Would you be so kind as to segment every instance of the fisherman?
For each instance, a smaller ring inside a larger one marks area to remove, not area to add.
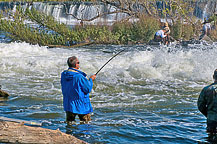
[[[164,27],[163,29],[157,31],[154,36],[154,41],[156,42],[160,42],[164,44],[168,44],[169,43],[167,35],[169,34],[167,34],[169,31],[168,27]]]
[[[212,134],[217,132],[217,98],[217,70],[216,68],[213,75],[214,83],[211,84],[203,88],[199,96],[197,104],[199,110],[207,119],[207,132]]]
[[[204,20],[202,31],[202,35],[201,33],[199,40],[201,40],[205,37],[203,36],[209,36],[211,31],[211,25],[209,21],[208,20]]]
[[[64,110],[66,113],[66,121],[69,125],[74,123],[77,114],[79,118],[81,123],[86,123],[90,121],[91,120],[90,115],[91,112],[93,112],[89,96],[90,91],[91,92],[93,85],[93,81],[95,80],[96,76],[97,75],[91,75],[89,79],[85,76],[88,76],[83,72],[79,70],[80,67],[78,58],[74,56],[68,58],[67,63],[69,68],[61,73],[61,86],[63,97],[63,102]]]

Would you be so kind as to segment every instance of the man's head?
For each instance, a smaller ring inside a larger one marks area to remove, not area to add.
[[[214,80],[217,81],[217,68],[214,72],[213,77]]]
[[[161,30],[163,30],[164,34],[169,34],[170,32],[170,31],[169,27],[165,27]]]
[[[79,63],[79,61],[77,57],[75,56],[71,56],[73,57],[69,57],[67,61],[68,66],[73,68],[78,69],[80,68]]]
[[[169,27],[164,27],[165,33],[166,34],[170,34],[170,30]]]
[[[164,27],[168,27],[169,26],[167,22],[165,22],[164,25]]]

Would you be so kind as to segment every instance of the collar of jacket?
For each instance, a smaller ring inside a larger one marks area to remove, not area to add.
[[[85,77],[87,76],[87,74],[77,69],[72,68],[68,68],[69,71],[72,70],[81,74]]]

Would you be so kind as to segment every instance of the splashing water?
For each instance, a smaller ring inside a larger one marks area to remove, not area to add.
[[[90,143],[194,143],[200,141],[207,141],[207,136],[205,132],[206,121],[204,117],[198,112],[196,104],[197,98],[202,88],[212,82],[212,75],[217,66],[216,62],[217,48],[216,44],[210,46],[194,45],[182,49],[174,47],[166,47],[158,48],[147,46],[116,46],[110,45],[88,46],[79,48],[67,49],[59,48],[51,49],[25,43],[12,43],[10,44],[0,43],[0,72],[2,89],[7,91],[12,95],[7,99],[1,101],[1,116],[27,120],[32,120],[44,123],[43,127],[54,129],[60,128],[61,131],[71,134],[81,139]],[[79,58],[81,69],[89,75],[96,73],[99,68],[116,53],[123,49],[127,50],[114,58],[97,76],[91,96],[91,101],[94,108],[94,112],[92,117],[93,121],[89,124],[83,125],[76,125],[70,128],[66,127],[65,120],[65,116],[62,105],[62,97],[60,83],[60,75],[63,70],[67,69],[66,61],[68,57],[74,55]]]

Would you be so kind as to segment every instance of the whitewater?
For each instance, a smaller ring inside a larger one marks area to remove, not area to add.
[[[135,45],[131,46],[103,45],[93,45],[75,48],[63,49],[65,48],[49,48],[45,46],[31,45],[25,42],[21,43],[0,43],[0,83],[3,89],[12,95],[7,99],[1,99],[0,104],[0,116],[38,122],[43,124],[42,128],[59,129],[63,132],[76,136],[78,138],[90,143],[189,143],[206,142],[210,140],[206,132],[206,118],[197,110],[197,99],[203,87],[213,82],[212,75],[217,66],[217,46],[215,42],[213,45],[189,45],[188,47],[166,46],[161,46]],[[80,124],[77,118],[77,124],[71,127],[67,127],[65,122],[65,114],[63,110],[60,80],[61,72],[68,68],[66,62],[68,57],[75,56],[79,58],[81,70],[87,73],[89,76],[96,73],[100,67],[119,51],[124,49],[125,50],[102,69],[102,71],[97,75],[91,95],[91,101],[94,111],[92,114],[92,120],[90,124]]]

